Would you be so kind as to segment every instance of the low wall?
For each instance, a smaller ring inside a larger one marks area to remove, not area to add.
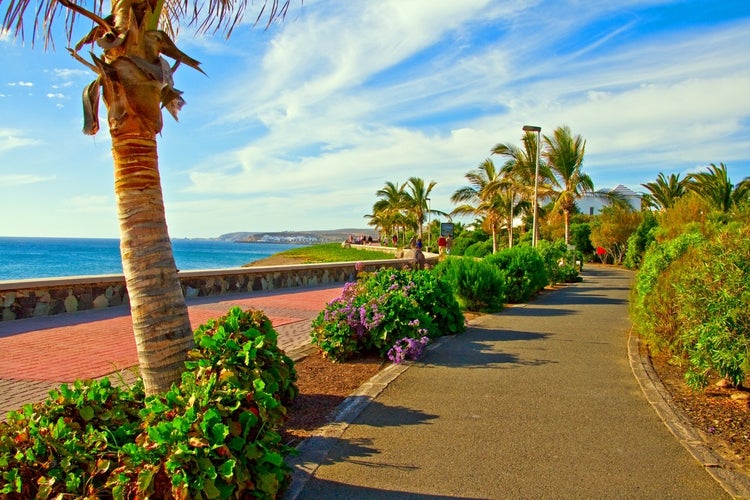
[[[129,304],[124,275],[114,274],[10,281],[0,281],[0,305],[2,313],[0,321],[5,321],[125,305]],[[179,276],[186,299],[197,297],[301,287],[309,287],[353,281],[356,276],[355,262],[342,262],[338,263],[248,267],[208,270],[180,271]],[[365,271],[373,271],[383,267],[398,267],[411,266],[414,260],[408,256],[404,258],[361,262]],[[436,261],[437,256],[427,255],[429,262]]]

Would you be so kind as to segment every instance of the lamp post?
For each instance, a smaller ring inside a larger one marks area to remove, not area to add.
[[[431,245],[430,218],[431,213],[430,210],[430,198],[428,197],[426,198],[428,210],[427,217],[427,230],[428,232],[427,251],[429,251],[430,243]]]
[[[538,190],[539,168],[539,162],[541,138],[541,127],[539,126],[523,125],[523,131],[528,132],[537,132],[537,149],[535,161],[535,170],[534,191],[533,208],[532,247],[536,247],[538,238],[537,233],[537,223],[538,201]]]

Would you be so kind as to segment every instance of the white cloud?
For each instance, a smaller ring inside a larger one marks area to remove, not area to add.
[[[8,86],[14,87],[16,86],[23,87],[33,87],[34,85],[32,82],[20,81],[16,82],[10,82],[9,81]]]
[[[41,176],[29,174],[0,174],[0,185],[7,187],[19,186],[23,185],[43,183],[50,182],[55,180],[55,176]]]
[[[24,147],[40,144],[42,142],[37,139],[25,137],[23,132],[15,129],[4,129],[0,128],[0,153],[5,153],[9,151]]]
[[[340,12],[309,10],[276,35],[263,60],[264,71],[249,75],[247,84],[226,95],[231,120],[258,119],[268,128],[265,135],[192,170],[189,193],[251,193],[257,195],[284,190],[335,190],[335,184],[352,185],[347,179],[376,179],[373,191],[385,181],[414,175],[437,178],[453,186],[461,184],[463,174],[484,159],[494,143],[520,140],[522,122],[542,123],[546,132],[564,123],[587,139],[589,156],[599,165],[622,165],[624,155],[641,155],[650,167],[674,154],[676,141],[684,142],[683,153],[719,153],[720,145],[714,140],[736,128],[749,109],[748,74],[729,69],[750,66],[750,54],[736,55],[735,44],[749,45],[747,24],[701,31],[699,38],[685,33],[657,35],[601,52],[635,26],[630,18],[559,60],[543,56],[585,22],[577,11],[567,22],[568,11],[544,17],[545,36],[528,42],[528,29],[540,30],[524,16],[526,6],[509,6],[489,19],[485,1],[466,4],[440,3],[436,9],[417,2],[380,2],[353,13],[361,4],[338,5]],[[506,28],[507,33],[464,55],[459,42],[470,27],[488,25]],[[459,132],[452,131],[451,116],[455,114]],[[458,46],[436,51],[434,45]],[[588,10],[589,19],[602,13]]]
[[[89,70],[80,69],[60,68],[56,68],[51,70],[52,74],[57,78],[63,80],[72,80],[84,78],[89,78],[94,74]]]

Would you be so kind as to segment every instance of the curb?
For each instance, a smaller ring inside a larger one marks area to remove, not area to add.
[[[750,499],[750,477],[738,470],[729,462],[711,448],[707,442],[693,426],[681,410],[672,404],[671,396],[662,383],[655,372],[649,358],[641,354],[640,339],[634,335],[631,328],[628,339],[628,357],[632,371],[641,388],[644,395],[664,423],[677,440],[705,469],[732,498],[739,499]]]

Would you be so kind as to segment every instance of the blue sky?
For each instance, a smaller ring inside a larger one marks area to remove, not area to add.
[[[524,124],[540,125],[544,134],[563,124],[587,140],[584,168],[599,189],[623,184],[637,191],[661,172],[685,174],[705,169],[711,163],[726,163],[734,183],[750,175],[750,6],[746,0],[703,1],[615,0],[608,1],[366,0],[293,0],[286,21],[267,30],[251,27],[254,15],[227,40],[222,36],[196,38],[184,30],[176,44],[201,63],[207,77],[183,65],[174,77],[187,102],[177,123],[166,113],[158,153],[168,222],[172,237],[214,237],[227,232],[365,228],[378,189],[388,181],[399,183],[414,175],[438,183],[431,194],[432,208],[450,212],[450,194],[466,184],[464,175],[490,156],[490,149],[499,142],[520,144]],[[118,237],[108,130],[91,137],[82,135],[81,91],[94,76],[68,55],[64,37],[56,38],[54,52],[4,35],[0,37],[0,178],[1,236]],[[84,22],[74,36],[76,42],[88,27]]]

